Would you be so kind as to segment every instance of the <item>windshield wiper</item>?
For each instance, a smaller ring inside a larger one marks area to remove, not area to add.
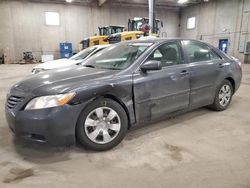
[[[122,70],[120,68],[110,67],[105,67],[105,69],[114,70]]]
[[[96,67],[92,65],[84,65],[85,67],[94,68]]]

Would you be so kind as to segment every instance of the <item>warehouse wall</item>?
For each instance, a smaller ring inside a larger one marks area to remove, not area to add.
[[[183,37],[197,39],[201,39],[212,44],[217,47],[219,43],[219,39],[229,39],[229,54],[234,56],[238,58],[242,61],[244,61],[244,53],[240,53],[238,50],[245,49],[245,45],[247,41],[250,41],[249,32],[250,29],[249,24],[249,20],[250,0],[210,0],[210,2],[188,7],[181,10],[181,20],[180,35]],[[196,25],[195,29],[188,30],[186,26],[187,26],[187,18],[191,17],[196,16]]]
[[[4,48],[8,48],[11,61],[14,62],[21,60],[23,52],[28,51],[32,51],[35,56],[39,59],[41,54],[54,54],[57,58],[58,54],[54,51],[58,51],[59,42],[69,41],[73,43],[74,50],[79,50],[79,42],[85,37],[98,33],[97,27],[112,24],[127,25],[128,18],[148,16],[148,11],[147,7],[142,8],[136,7],[115,7],[105,6],[101,7],[93,6],[82,6],[57,4],[33,3],[29,2],[7,1],[0,1],[0,51]],[[157,10],[157,18],[163,19],[164,25],[163,31],[168,33],[166,34],[171,37],[179,36],[179,12],[176,10],[169,10],[161,8]],[[45,11],[56,11],[60,13],[61,21],[61,26],[45,26]]]

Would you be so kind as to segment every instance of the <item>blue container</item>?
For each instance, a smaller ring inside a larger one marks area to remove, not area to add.
[[[73,52],[72,43],[60,43],[60,58],[70,58],[73,54]]]
[[[60,52],[60,58],[64,58],[62,59],[66,58],[70,58],[73,54],[72,52]]]
[[[72,43],[60,43],[60,52],[72,52],[73,51],[72,47]]]

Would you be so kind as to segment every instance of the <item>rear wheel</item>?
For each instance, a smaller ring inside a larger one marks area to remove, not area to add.
[[[222,111],[224,110],[230,105],[233,93],[233,88],[231,82],[227,80],[224,80],[218,89],[216,93],[215,99],[213,104],[210,107],[215,110],[218,111]]]
[[[95,101],[86,108],[82,113],[79,119],[77,124],[76,131],[77,138],[80,142],[83,145],[89,149],[94,150],[99,150],[99,151],[111,149],[120,143],[125,136],[128,128],[128,124],[127,117],[126,113],[120,104],[110,99],[103,98]]]

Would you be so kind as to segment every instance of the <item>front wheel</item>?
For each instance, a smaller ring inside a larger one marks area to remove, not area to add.
[[[224,80],[218,89],[216,93],[215,99],[213,104],[210,107],[215,110],[218,111],[222,111],[226,109],[230,104],[232,99],[233,92],[233,88],[231,82],[227,80]]]
[[[110,149],[114,147],[120,143],[125,136],[128,128],[128,120],[126,113],[120,104],[110,99],[99,99],[90,104],[81,114],[77,124],[76,131],[76,135],[79,142],[83,145],[89,149],[101,151]]]

